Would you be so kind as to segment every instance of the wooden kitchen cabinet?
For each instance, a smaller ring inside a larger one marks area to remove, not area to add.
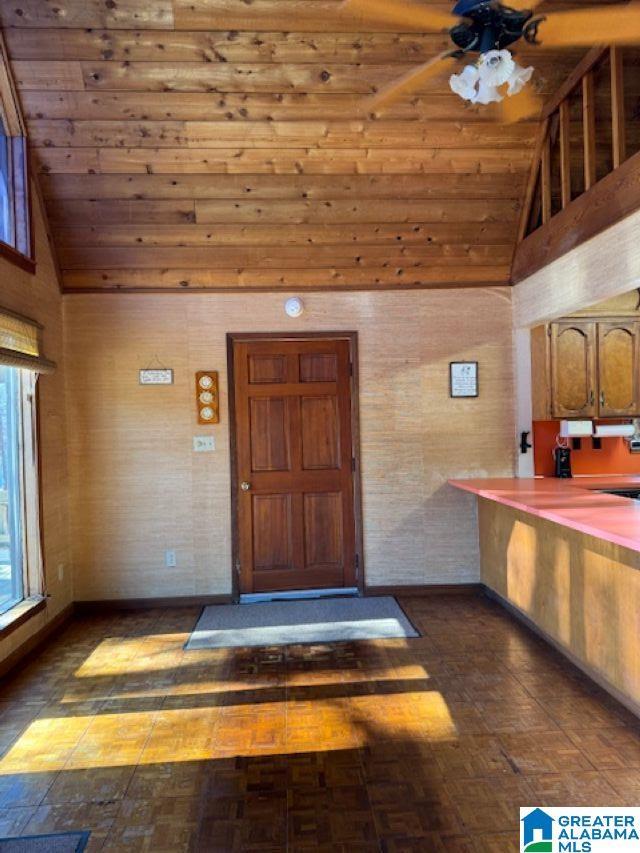
[[[639,322],[599,322],[598,327],[598,412],[601,417],[632,416],[640,412],[638,365],[640,326]]]
[[[551,364],[552,414],[556,418],[595,417],[597,413],[597,350],[596,346],[597,324],[589,321],[551,323],[550,347]]]
[[[604,319],[586,318],[566,319],[532,330],[532,396],[534,420],[574,418],[610,418],[640,416],[640,320],[625,317],[618,319]]]

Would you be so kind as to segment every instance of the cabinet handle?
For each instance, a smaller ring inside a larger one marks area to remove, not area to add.
[[[589,402],[591,406],[592,405],[594,404],[595,397],[593,389],[590,392]]]
[[[600,403],[603,407],[605,404],[605,392],[603,391],[601,391],[600,396]]]

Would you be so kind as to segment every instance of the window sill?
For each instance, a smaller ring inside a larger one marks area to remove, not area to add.
[[[22,601],[0,616],[0,640],[2,640],[46,607],[46,599],[41,596],[33,596]]]
[[[15,265],[31,274],[34,274],[36,269],[36,264],[34,259],[25,255],[8,244],[0,241],[0,258],[4,258]]]

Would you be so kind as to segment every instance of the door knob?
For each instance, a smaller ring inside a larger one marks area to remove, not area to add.
[[[250,490],[251,486],[249,482],[245,481],[244,480],[241,484],[241,490],[246,492]]]

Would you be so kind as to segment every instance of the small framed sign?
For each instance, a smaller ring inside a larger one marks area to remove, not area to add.
[[[139,385],[169,385],[173,384],[173,370],[165,368],[153,368],[151,369],[141,369],[139,372]]]
[[[450,396],[453,398],[473,398],[478,397],[478,361],[470,362],[450,362]]]

